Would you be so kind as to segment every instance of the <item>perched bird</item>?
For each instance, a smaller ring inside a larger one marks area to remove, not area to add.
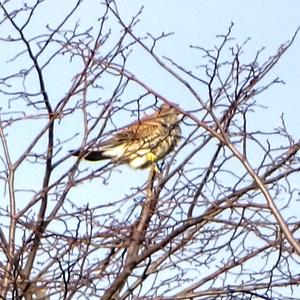
[[[179,142],[181,133],[178,116],[180,113],[177,109],[167,104],[163,104],[156,112],[141,119],[129,125],[115,134],[109,139],[97,145],[94,149],[80,150],[73,152],[73,155],[77,156],[82,155],[85,160],[94,161],[109,159],[114,162],[121,164],[127,164],[133,168],[138,169],[144,169],[154,164],[172,151]]]

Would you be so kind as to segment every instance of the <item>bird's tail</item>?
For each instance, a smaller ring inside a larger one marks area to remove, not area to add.
[[[94,161],[110,159],[110,157],[106,155],[103,154],[103,151],[89,151],[82,155],[83,160],[84,159],[90,161]],[[75,151],[69,151],[71,152],[73,156],[78,156],[83,153],[79,150]]]

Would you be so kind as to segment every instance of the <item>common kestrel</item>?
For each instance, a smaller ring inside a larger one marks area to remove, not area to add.
[[[82,155],[84,159],[91,161],[105,160],[108,159],[120,164],[127,164],[133,168],[138,169],[143,169],[152,165],[163,158],[173,150],[180,140],[181,133],[178,116],[180,113],[177,109],[167,104],[163,104],[156,112],[141,119],[129,125],[115,134],[107,140],[98,144],[94,148],[81,151],[81,150],[76,151],[72,154],[76,156]]]

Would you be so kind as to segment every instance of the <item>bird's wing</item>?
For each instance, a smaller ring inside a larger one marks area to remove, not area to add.
[[[126,127],[115,133],[113,137],[105,141],[98,145],[99,148],[106,149],[110,148],[115,146],[122,145],[127,142],[140,140],[144,142],[144,143],[150,141],[155,138],[161,136],[162,132],[165,126],[162,121],[162,117],[166,114],[158,111],[146,116],[130,124]]]
[[[115,134],[113,139],[114,139],[120,142],[126,141],[143,139],[144,140],[148,140],[156,136],[160,135],[162,124],[159,119],[160,118],[153,118],[149,119],[146,119],[136,122],[125,128],[121,131]]]
[[[159,127],[160,122],[149,121],[151,120],[144,122],[137,122],[125,128],[118,132],[111,138],[103,142],[97,146],[98,151],[101,151],[101,154],[106,157],[112,157],[115,159],[124,158],[128,159],[130,154],[135,152],[136,150],[143,151],[145,146],[159,136],[160,132]]]

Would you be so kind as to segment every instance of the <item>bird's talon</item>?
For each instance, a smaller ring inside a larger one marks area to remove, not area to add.
[[[151,152],[150,152],[148,153],[147,154],[147,160],[151,162],[156,162],[157,160],[157,159],[156,155]]]

